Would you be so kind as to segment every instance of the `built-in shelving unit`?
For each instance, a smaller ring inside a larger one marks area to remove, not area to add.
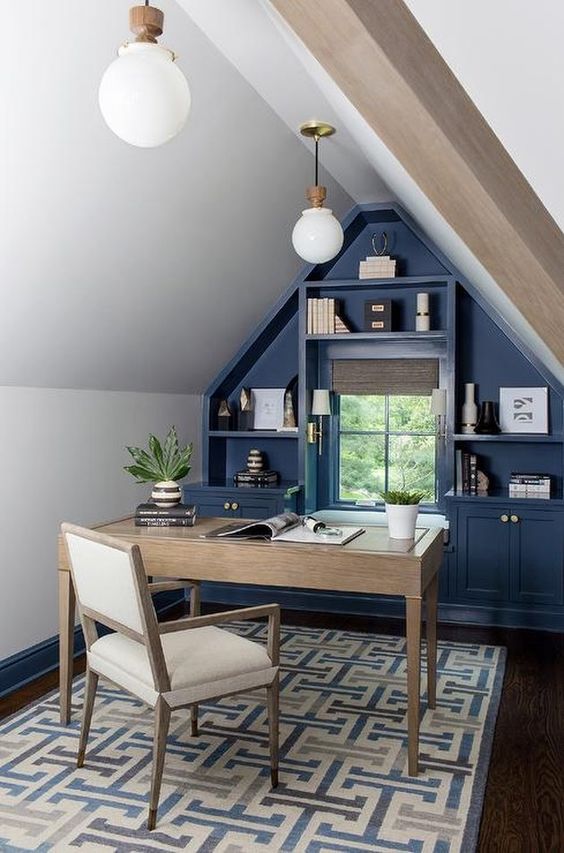
[[[444,513],[450,525],[450,540],[441,577],[440,596],[443,619],[564,628],[564,389],[521,343],[507,325],[398,206],[377,204],[356,207],[344,222],[345,241],[340,256],[325,264],[305,268],[232,360],[205,392],[202,432],[203,483],[186,487],[186,498],[199,504],[202,514],[262,518],[286,508],[308,512],[345,507],[330,489],[338,466],[335,436],[337,417],[325,417],[323,452],[305,439],[313,388],[331,388],[332,366],[335,359],[432,358],[439,361],[439,385],[447,391],[446,433],[439,445],[439,496],[435,510]],[[499,399],[499,387],[549,387],[549,434],[462,434],[460,420],[465,382],[476,383],[478,402]],[[285,388],[298,376],[297,433],[258,430],[216,429],[219,402],[226,399],[235,415],[241,388]],[[391,279],[357,279],[359,260],[370,254],[373,233],[387,232],[390,253],[397,261],[398,275]],[[268,489],[234,487],[233,474],[244,467],[250,449],[259,448],[268,456],[268,466],[280,473],[281,483]],[[454,493],[456,449],[477,455],[479,467],[491,480],[488,494],[471,495]],[[307,334],[307,299],[334,299],[350,333]],[[509,498],[507,486],[512,471],[544,472],[552,476],[552,498]],[[365,331],[365,302],[375,299],[392,300],[392,331]],[[432,332],[415,331],[417,293],[428,292]],[[312,606],[293,591],[281,592],[277,599],[288,606]],[[315,607],[339,609],[327,596]],[[230,593],[215,592],[211,600],[228,601]],[[345,608],[355,613],[355,603],[348,598]],[[374,609],[385,611],[386,605],[374,601]],[[379,504],[362,512],[382,512]],[[256,591],[248,591],[244,600],[252,601]]]

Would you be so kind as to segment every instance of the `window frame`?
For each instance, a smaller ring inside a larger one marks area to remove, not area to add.
[[[434,478],[435,484],[434,499],[421,504],[421,508],[436,511],[437,507],[440,483],[440,465],[439,450],[440,440],[435,429],[424,432],[409,432],[390,429],[390,399],[393,394],[375,395],[384,397],[384,430],[353,430],[341,429],[340,420],[341,394],[334,394],[334,431],[335,437],[332,456],[335,462],[332,478],[332,496],[335,506],[359,509],[373,508],[380,508],[384,507],[384,502],[377,498],[367,498],[366,501],[375,501],[368,506],[358,505],[356,501],[340,498],[340,478],[341,466],[340,462],[341,442],[341,436],[345,435],[358,436],[382,436],[384,440],[385,490],[389,489],[390,436],[431,436],[434,440]],[[344,396],[363,396],[353,394]]]

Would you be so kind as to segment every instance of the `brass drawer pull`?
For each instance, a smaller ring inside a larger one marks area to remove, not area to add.
[[[514,514],[512,514],[510,518],[511,522],[514,523],[518,523],[520,520],[519,516]]]
[[[226,501],[223,506],[225,510],[229,510],[231,509],[231,505],[230,502]]]
[[[500,521],[504,523],[507,523],[509,520],[509,516],[505,513],[500,516]]]
[[[238,502],[232,502],[231,507],[232,510],[235,511],[239,508],[239,506]]]

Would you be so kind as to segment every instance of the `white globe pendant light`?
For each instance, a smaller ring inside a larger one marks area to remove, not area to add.
[[[301,134],[315,139],[315,185],[307,188],[306,197],[313,207],[309,209],[302,211],[302,215],[294,227],[292,234],[292,243],[297,254],[304,260],[310,263],[323,263],[330,260],[336,256],[342,248],[344,237],[341,225],[333,215],[331,210],[323,207],[327,192],[325,187],[318,185],[318,146],[320,138],[332,135],[336,129],[326,123],[316,122],[310,122],[303,125],[300,129]]]
[[[138,147],[157,147],[167,142],[178,134],[186,122],[191,107],[191,96],[186,78],[175,64],[175,56],[173,52],[157,44],[157,37],[163,33],[164,16],[161,10],[147,4],[133,7],[129,11],[130,28],[136,35],[135,41],[121,46],[118,52],[118,58],[112,62],[104,74],[99,89],[99,103],[102,114],[110,129],[125,142]]]

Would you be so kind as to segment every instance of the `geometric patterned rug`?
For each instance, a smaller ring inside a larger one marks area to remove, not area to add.
[[[188,712],[173,713],[156,830],[145,830],[152,747],[152,711],[100,678],[85,767],[75,769],[83,677],[73,683],[73,723],[66,728],[59,725],[56,692],[0,724],[0,851],[117,851],[125,853],[184,850],[205,853],[253,853],[257,851],[296,851],[312,853],[331,851],[408,851],[416,853],[471,853],[475,849],[494,729],[503,679],[505,650],[492,646],[439,642],[437,708],[430,712],[422,701],[420,776],[407,776],[406,681],[405,638],[355,632],[283,626],[282,643],[280,785],[271,792],[263,690],[200,705],[200,735],[191,739]],[[256,639],[265,638],[265,625],[231,622],[229,629]]]

